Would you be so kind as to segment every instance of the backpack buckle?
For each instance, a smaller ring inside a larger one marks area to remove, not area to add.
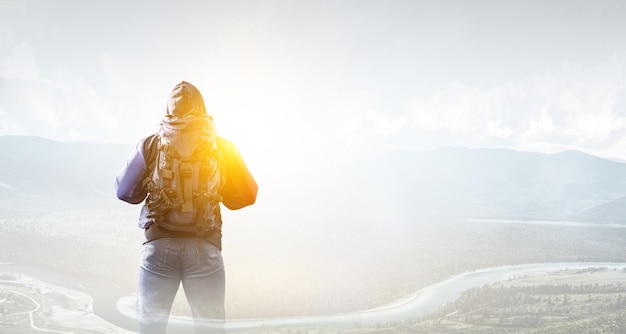
[[[192,176],[193,168],[191,162],[185,161],[180,164],[179,170],[183,188],[183,202],[181,208],[181,212],[189,212],[193,211],[193,197],[192,180]]]
[[[186,177],[191,177],[191,176],[193,172],[193,168],[190,162],[182,162],[180,167],[179,170],[181,176]]]

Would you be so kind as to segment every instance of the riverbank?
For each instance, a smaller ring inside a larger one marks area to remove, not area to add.
[[[450,303],[411,328],[405,325],[405,330],[399,330],[398,333],[415,333],[415,328],[427,329],[427,333],[445,333],[449,334],[474,333],[531,333],[536,334],[585,333],[626,333],[626,269],[592,267],[585,269],[572,269],[556,271],[527,273],[513,279],[499,282],[465,291],[454,303]]]
[[[626,268],[621,265],[580,268],[576,265],[560,269],[550,266],[546,267],[542,266],[529,271],[523,270],[511,277],[489,284],[465,290],[460,297],[424,317],[412,317],[376,325],[361,324],[357,327],[346,329],[329,326],[304,326],[285,328],[268,328],[244,330],[241,334],[277,334],[298,332],[302,333],[333,334],[338,332],[354,334],[376,333],[383,334],[473,334],[492,333],[547,334],[582,333],[626,333]]]
[[[387,327],[420,319],[440,309],[445,305],[455,302],[464,291],[499,282],[514,282],[520,278],[539,277],[544,273],[567,270],[584,270],[588,268],[610,268],[617,271],[626,269],[626,263],[587,262],[583,263],[545,263],[495,267],[466,272],[422,289],[394,302],[371,309],[355,312],[320,316],[233,320],[227,320],[225,327],[229,332],[244,331],[275,330],[293,328],[320,328],[349,329]],[[69,288],[63,288],[30,278],[24,280],[25,275],[12,271],[19,278],[6,280],[3,285],[10,286],[12,290],[2,287],[7,291],[29,292],[32,298],[46,299],[50,309],[56,309],[56,313],[46,313],[47,317],[56,324],[53,330],[71,328],[77,324],[83,324],[81,328],[86,331],[88,326],[96,333],[103,333],[97,329],[112,328],[115,333],[133,333],[127,329],[121,329],[129,324],[115,320],[134,319],[134,298],[130,296],[120,296],[111,306],[119,313],[115,315],[106,314],[106,319],[114,320],[109,322],[95,309],[90,309],[90,303],[81,308],[76,306],[77,301],[91,300],[89,295]],[[190,329],[190,320],[183,318],[173,318],[171,327],[185,328]],[[89,283],[72,280],[72,284],[78,284],[84,288],[89,288]],[[12,267],[16,269],[15,265],[4,265],[0,268]],[[100,302],[111,301],[111,297]]]
[[[93,309],[93,297],[77,290],[55,285],[33,278],[22,273],[10,271],[0,271],[0,312],[2,316],[0,323],[0,333],[25,333],[28,328],[34,331],[53,333],[101,333],[128,334],[133,332],[120,328],[96,315]]]
[[[528,274],[566,270],[578,270],[595,267],[610,268],[617,270],[621,270],[626,267],[626,263],[616,263],[594,262],[592,263],[545,263],[495,267],[482,269],[461,274],[420,290],[394,302],[376,308],[349,313],[319,316],[258,319],[230,320],[226,322],[225,328],[231,331],[290,328],[361,328],[365,327],[373,328],[406,322],[426,316],[436,311],[443,306],[456,300],[465,291],[488,284],[510,280]],[[134,299],[126,296],[118,305],[119,311],[128,317],[134,317]],[[184,323],[184,319],[178,319],[179,323]]]
[[[125,330],[131,333],[137,330],[136,320],[128,318],[118,312],[116,308],[116,303],[118,299],[128,293],[117,285],[104,282],[98,282],[77,276],[72,276],[61,273],[48,270],[42,268],[14,263],[5,263],[0,265],[0,272],[9,273],[13,273],[22,277],[27,277],[44,285],[50,287],[56,291],[62,289],[66,291],[70,291],[75,295],[81,295],[88,296],[89,300],[89,312],[103,321],[110,324],[119,330]],[[52,305],[58,305],[53,298]],[[97,331],[93,333],[104,333],[101,331]]]

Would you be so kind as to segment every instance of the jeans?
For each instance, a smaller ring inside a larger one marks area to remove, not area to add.
[[[142,258],[139,274],[139,285],[137,309],[139,320],[139,333],[161,334],[165,333],[173,301],[175,297],[181,282],[192,313],[196,333],[222,333],[221,329],[225,316],[224,304],[225,296],[225,272],[221,252],[216,246],[201,238],[162,238],[145,243],[142,250]]]

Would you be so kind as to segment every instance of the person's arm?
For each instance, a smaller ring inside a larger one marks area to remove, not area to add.
[[[139,204],[146,198],[147,193],[143,186],[146,170],[146,164],[143,152],[144,141],[142,139],[127,161],[126,165],[121,170],[116,177],[115,185],[118,199],[133,204]]]
[[[222,187],[222,202],[228,209],[235,210],[254,204],[256,200],[258,185],[248,169],[239,151],[233,143],[221,137],[217,137],[217,142],[218,148],[222,154],[223,164],[220,170],[223,173],[225,182]]]

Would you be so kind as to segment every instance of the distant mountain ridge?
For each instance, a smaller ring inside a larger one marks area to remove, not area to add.
[[[278,208],[272,215],[305,216],[312,220],[335,220],[348,219],[374,223],[392,220],[408,221],[421,217],[569,220],[580,220],[605,223],[626,221],[626,164],[575,151],[547,154],[500,149],[474,149],[449,147],[426,151],[399,151],[321,172],[317,175],[304,175],[285,191],[281,198],[269,198],[264,201]],[[0,136],[0,198],[7,200],[32,195],[44,198],[73,197],[88,200],[115,200],[114,179],[132,150],[132,146],[113,144],[62,143],[38,137],[12,136]]]
[[[0,136],[0,195],[6,198],[23,195],[28,195],[53,198],[58,197],[79,197],[86,200],[107,197],[114,197],[114,178],[130,153],[131,146],[112,144],[65,143],[54,141],[39,137],[29,136]]]
[[[332,202],[327,204],[336,210],[352,208],[350,215],[357,215],[364,220],[409,220],[413,217],[438,217],[561,220],[581,220],[597,222],[626,222],[626,208],[620,207],[618,199],[626,197],[626,164],[604,159],[577,151],[568,151],[552,154],[533,153],[506,149],[474,149],[449,147],[426,151],[397,151],[378,158],[364,161],[348,170],[337,172],[331,182],[340,185]],[[598,209],[614,203],[612,209]]]

